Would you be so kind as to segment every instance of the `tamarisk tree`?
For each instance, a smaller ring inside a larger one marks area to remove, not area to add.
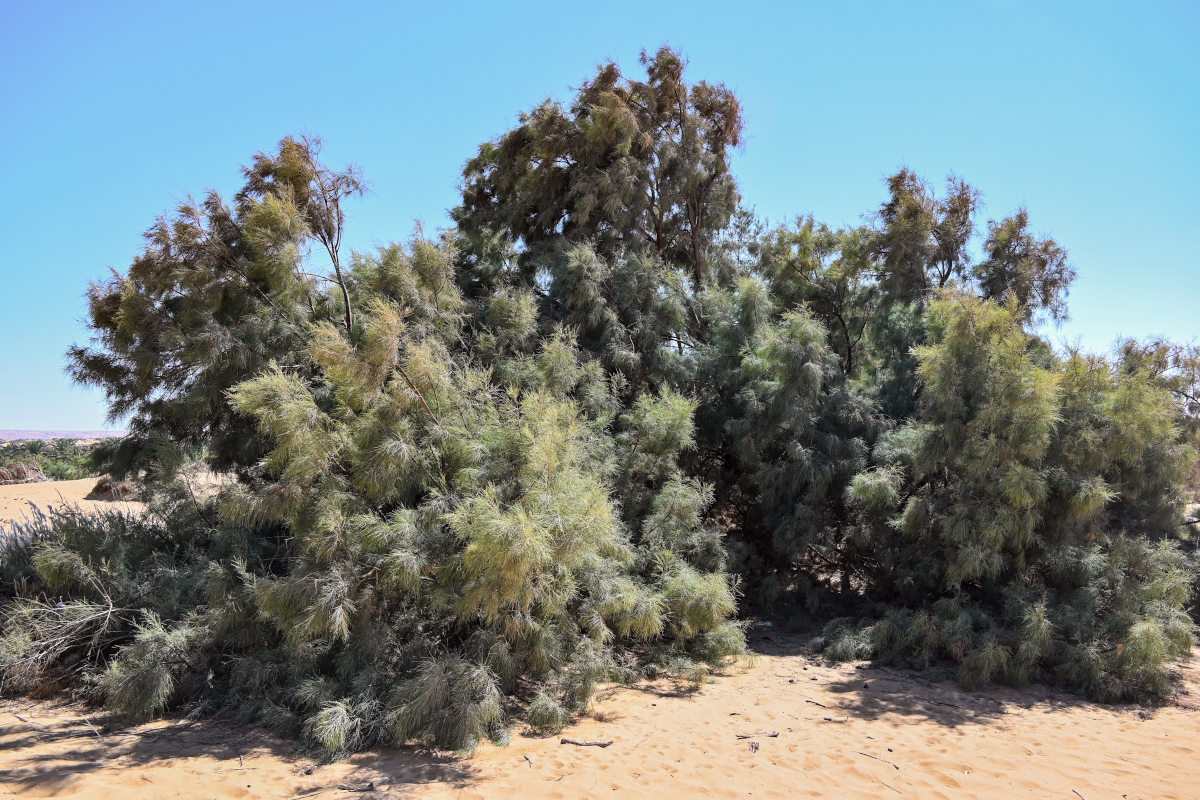
[[[181,706],[212,710],[228,707],[306,738],[330,756],[382,742],[422,741],[462,749],[505,736],[509,719],[527,700],[530,726],[553,731],[586,706],[597,682],[664,670],[695,678],[744,649],[733,588],[716,531],[702,523],[711,490],[679,473],[677,456],[693,444],[693,403],[678,394],[643,395],[622,415],[602,371],[582,363],[570,337],[563,333],[532,352],[505,356],[497,371],[512,378],[500,386],[459,347],[458,291],[435,266],[453,263],[441,244],[420,241],[355,260],[344,279],[357,308],[350,336],[341,317],[317,320],[300,329],[305,349],[297,365],[274,361],[228,391],[230,410],[252,421],[271,442],[268,452],[214,502],[161,498],[163,523],[138,522],[132,538],[110,525],[57,524],[12,543],[12,578],[26,589],[7,609],[0,665],[6,685],[28,687],[72,667],[93,678],[97,694],[116,709],[142,716]],[[61,606],[34,599],[51,590],[62,597]],[[426,315],[432,297],[447,314]],[[178,588],[143,594],[141,588],[166,584]]]
[[[338,252],[344,224],[341,200],[363,189],[355,169],[335,173],[319,162],[320,140],[285,138],[274,155],[259,153],[244,173],[246,183],[231,206],[213,191],[200,202],[188,200],[170,217],[160,217],[145,235],[145,247],[126,273],[89,287],[89,323],[95,334],[93,346],[71,348],[68,354],[71,375],[79,382],[104,389],[112,421],[128,419],[129,436],[100,451],[104,469],[114,472],[169,472],[184,450],[203,448],[214,468],[221,470],[252,465],[269,448],[269,439],[258,433],[251,421],[228,406],[225,393],[235,384],[257,373],[272,361],[298,366],[306,348],[304,328],[313,321],[337,317],[351,327],[351,308]],[[322,276],[309,265],[308,248],[314,241],[323,244],[335,274]]]
[[[743,136],[739,100],[722,84],[686,81],[684,58],[665,47],[641,58],[644,80],[605,63],[568,104],[544,102],[467,161],[453,228],[360,252],[345,252],[345,201],[364,189],[358,170],[324,166],[318,140],[288,138],[253,160],[231,205],[213,193],[157,221],[133,265],[88,292],[93,343],[69,352],[73,377],[105,390],[113,419],[129,417],[130,435],[101,454],[106,470],[135,475],[147,489],[152,513],[138,518],[61,513],[0,538],[0,689],[12,693],[60,686],[132,714],[233,709],[336,755],[381,742],[421,742],[466,750],[523,720],[535,732],[555,731],[586,706],[598,681],[665,673],[697,680],[745,647],[737,609],[825,627],[812,644],[831,658],[875,657],[911,665],[956,664],[963,685],[1048,680],[1105,700],[1157,697],[1170,689],[1170,661],[1189,652],[1196,628],[1185,610],[1197,581],[1191,523],[1183,517],[1200,407],[1196,349],[1160,342],[1126,342],[1111,357],[1056,350],[1034,332],[1042,320],[1063,320],[1074,268],[1060,244],[1036,234],[1026,211],[980,226],[978,190],[952,176],[940,196],[908,168],[886,179],[886,199],[867,225],[834,230],[809,217],[771,230],[742,208],[728,158]],[[199,498],[171,478],[190,454],[228,477],[218,498]]]
[[[679,54],[664,46],[653,55],[643,52],[641,62],[646,71],[646,80],[629,79],[611,62],[601,66],[595,77],[585,82],[568,109],[550,100],[520,116],[521,124],[498,139],[484,144],[463,171],[463,203],[453,212],[454,219],[468,236],[499,230],[530,249],[561,236],[573,243],[591,242],[605,258],[623,250],[645,249],[669,264],[686,265],[698,291],[706,281],[708,249],[716,234],[727,226],[740,198],[729,167],[729,149],[740,145],[743,125],[739,101],[727,87],[702,81],[689,86],[684,80],[685,62]]]
[[[969,686],[996,679],[1020,684],[1035,676],[1061,680],[1100,698],[1118,700],[1161,693],[1167,686],[1166,661],[1189,653],[1194,627],[1184,610],[1192,580],[1181,552],[1172,543],[1152,541],[1178,524],[1182,499],[1179,490],[1190,456],[1170,395],[1142,370],[1075,353],[1060,361],[1023,328],[1024,312],[1013,299],[1004,306],[958,292],[936,298],[929,310],[930,343],[918,351],[924,390],[919,418],[877,447],[877,466],[855,478],[846,494],[869,546],[872,592],[880,600],[891,595],[896,608],[864,629],[832,622],[824,644],[840,658],[876,654],[923,663],[940,656],[960,662],[960,681]]]

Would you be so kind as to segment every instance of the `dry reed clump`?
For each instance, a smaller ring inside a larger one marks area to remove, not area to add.
[[[127,480],[115,480],[109,476],[102,476],[97,482],[86,498],[90,500],[101,500],[122,501],[131,499],[134,491],[134,484]]]
[[[45,482],[50,479],[35,465],[31,466],[22,463],[18,463],[9,468],[0,468],[0,485],[10,485],[41,482]]]

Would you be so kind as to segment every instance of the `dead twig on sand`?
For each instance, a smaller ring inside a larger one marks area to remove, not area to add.
[[[94,726],[87,717],[82,715],[78,715],[83,721],[91,730],[95,735],[97,739],[103,742],[103,738],[98,730]]]
[[[12,715],[19,720],[25,723],[33,726],[43,730],[50,730],[49,727],[33,721],[32,720],[15,713]]]
[[[580,741],[564,737],[560,739],[560,744],[569,744],[582,747],[591,746],[605,748],[613,744],[615,740],[599,741],[594,742],[584,741]]]
[[[311,798],[330,791],[330,788],[321,788],[302,794],[293,796],[290,800],[302,800],[305,798]]]
[[[965,706],[957,704],[930,698],[921,698],[928,702],[937,705],[959,709],[965,709]]]
[[[901,769],[896,763],[889,760],[885,759],[860,751],[855,751],[859,754],[891,765],[897,770]]]

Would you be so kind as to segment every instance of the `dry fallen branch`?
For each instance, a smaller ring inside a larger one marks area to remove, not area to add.
[[[303,794],[293,796],[290,800],[302,800],[305,798],[311,798],[330,791],[329,787],[328,788],[317,789]]]
[[[761,732],[741,734],[736,734],[738,739],[747,739],[757,737],[763,737],[774,738],[779,736],[778,731],[765,731]]]
[[[938,700],[930,698],[925,698],[926,702],[946,707],[961,709],[965,708],[964,706],[957,704]]]
[[[0,468],[0,485],[13,485],[29,483],[48,482],[49,479],[36,464],[31,466],[19,463],[14,465],[10,469]]]
[[[560,739],[560,744],[569,744],[582,747],[591,746],[605,748],[613,744],[615,740],[610,740],[599,742],[580,741],[564,737]]]
[[[80,717],[91,730],[95,735],[98,740],[103,741],[103,738],[100,733],[93,725],[88,718],[81,715],[79,715]]]
[[[12,715],[19,720],[25,723],[44,730],[49,730],[49,727],[33,721],[32,720],[15,713]]]

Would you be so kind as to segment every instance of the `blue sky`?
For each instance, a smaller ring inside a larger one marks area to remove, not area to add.
[[[327,3],[20,3],[0,4],[0,287],[0,429],[96,429],[104,424],[103,396],[71,385],[62,370],[64,349],[86,339],[83,293],[88,281],[125,268],[140,248],[140,233],[180,199],[213,188],[230,195],[238,188],[238,166],[291,132],[324,136],[328,163],[361,165],[374,191],[351,207],[347,243],[356,250],[407,237],[416,219],[433,228],[446,223],[461,166],[479,144],[511,127],[519,113],[549,96],[564,98],[606,58],[633,72],[639,50],[669,43],[690,59],[690,78],[723,81],[741,96],[748,136],[734,164],[746,200],[774,222],[810,212],[830,224],[856,224],[882,201],[883,177],[905,163],[936,184],[953,171],[983,191],[984,218],[1000,218],[1025,204],[1037,230],[1067,247],[1080,275],[1071,292],[1072,319],[1052,337],[1106,351],[1119,336],[1163,335],[1186,342],[1200,338],[1200,245],[1200,5],[1193,2],[1077,3],[559,3],[331,4]]]

